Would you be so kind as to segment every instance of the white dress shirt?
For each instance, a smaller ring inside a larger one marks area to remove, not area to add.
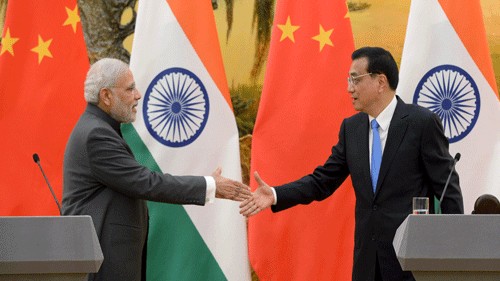
[[[369,115],[369,125],[373,119],[376,119],[379,125],[379,129],[378,127],[381,142],[382,156],[384,151],[385,146],[388,134],[389,126],[393,116],[396,108],[397,102],[396,96],[395,95],[386,108],[375,118]],[[373,133],[371,126],[367,126],[369,127],[369,155],[372,155]],[[371,168],[371,157],[369,157],[370,165]]]

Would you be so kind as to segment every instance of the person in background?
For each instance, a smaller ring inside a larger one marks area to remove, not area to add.
[[[133,122],[136,116],[138,101],[142,96],[137,89],[132,73],[127,64],[117,59],[105,58],[98,61],[91,66],[86,77],[84,97],[88,104],[72,132],[65,149],[63,168],[63,190],[62,209],[63,215],[91,215],[104,257],[102,265],[98,273],[89,275],[89,280],[108,280],[134,281],[145,280],[145,255],[148,227],[148,213],[146,200],[176,204],[186,204],[203,205],[217,198],[241,201],[250,197],[251,193],[248,186],[221,176],[221,171],[218,167],[211,176],[176,176],[154,172],[138,163],[129,147],[123,138],[120,129],[120,124]]]
[[[395,94],[399,78],[397,65],[390,52],[378,47],[363,47],[353,52],[351,65],[348,78],[348,90],[354,107],[359,113],[343,120],[340,130],[338,142],[331,150],[331,154],[323,165],[317,167],[312,173],[292,182],[273,187],[265,183],[255,171],[255,176],[258,186],[251,198],[241,203],[240,213],[246,216],[251,216],[269,207],[275,212],[282,211],[298,204],[306,204],[328,198],[343,182],[350,174],[356,198],[355,217],[355,242],[352,281],[405,281],[414,280],[411,272],[403,271],[397,259],[392,243],[397,228],[412,211],[412,197],[440,198],[453,160],[448,149],[449,144],[438,116],[426,109],[413,104],[406,104]],[[453,172],[441,206],[443,213],[464,213],[463,201],[457,172]]]

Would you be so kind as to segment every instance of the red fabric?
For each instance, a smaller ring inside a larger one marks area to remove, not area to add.
[[[62,165],[64,149],[71,130],[85,106],[83,95],[83,84],[89,65],[80,22],[64,24],[68,18],[67,9],[74,11],[76,6],[76,0],[29,1],[17,1],[8,1],[4,29],[2,33],[2,52],[0,56],[0,127],[2,131],[0,139],[0,192],[1,196],[0,215],[4,216],[19,215],[58,215],[58,209],[39,169],[32,159],[32,155],[36,153],[40,156],[42,166],[58,197],[61,201],[62,189]],[[40,39],[48,45],[49,54],[40,58],[36,51]],[[11,51],[7,50],[9,41]]]
[[[271,45],[263,91],[253,135],[251,171],[258,171],[263,180],[273,187],[294,180],[313,171],[315,167],[324,163],[338,139],[338,134],[342,120],[354,113],[347,89],[347,78],[351,60],[350,56],[354,48],[352,32],[345,1],[335,0],[294,1],[278,0],[272,33]],[[340,189],[323,202],[314,202],[307,206],[299,206],[274,214],[269,209],[249,219],[249,253],[252,266],[261,280],[351,280],[354,238],[354,212],[355,198],[349,177]],[[333,46],[326,44],[320,50],[321,44],[315,38],[320,32],[320,25],[325,32],[333,30],[329,38]],[[292,26],[300,26],[293,33],[293,42],[290,37],[283,38],[282,26],[286,24],[288,17]],[[257,185],[252,176],[251,185],[254,190]]]

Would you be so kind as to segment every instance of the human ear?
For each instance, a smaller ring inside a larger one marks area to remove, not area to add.
[[[388,85],[388,83],[387,76],[384,74],[379,74],[378,76],[379,88],[380,92],[381,92],[385,91]]]
[[[99,93],[99,99],[102,103],[108,107],[112,106],[111,105],[112,98],[112,94],[113,94],[110,89],[104,88],[102,88]]]

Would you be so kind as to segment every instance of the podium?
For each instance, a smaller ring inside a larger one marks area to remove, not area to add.
[[[10,280],[15,281],[41,280],[46,281],[50,280],[67,281],[86,280],[88,273],[94,273],[98,271],[103,261],[103,256],[91,217],[87,216],[58,216],[56,217],[0,217],[0,281]]]
[[[409,215],[397,230],[393,243],[396,254],[403,270],[411,271],[417,281],[427,281],[434,280],[444,281],[448,280],[459,281],[463,280],[494,281],[500,280],[500,215]]]

